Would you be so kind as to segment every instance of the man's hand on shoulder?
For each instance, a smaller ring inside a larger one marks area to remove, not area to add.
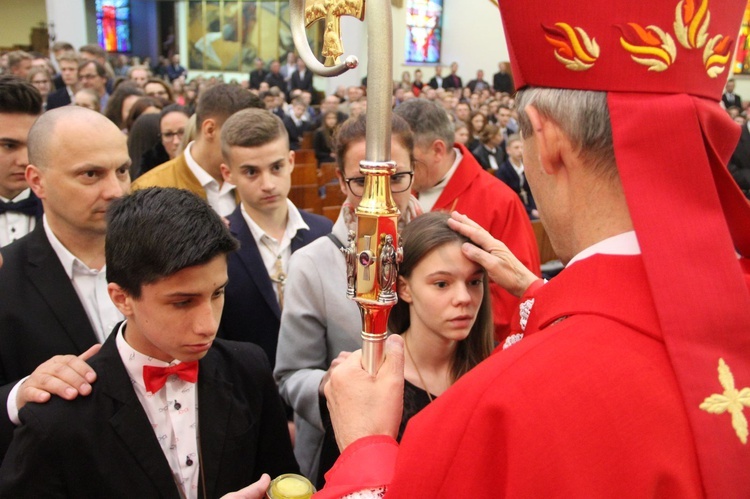
[[[85,362],[100,350],[101,344],[96,344],[79,356],[71,355],[60,355],[53,357],[36,368],[32,374],[24,381],[18,390],[16,397],[17,410],[20,410],[27,402],[44,403],[50,400],[51,395],[56,395],[64,399],[69,400],[76,398],[79,394],[83,396],[90,394],[92,389],[91,385],[96,379],[96,372]]]

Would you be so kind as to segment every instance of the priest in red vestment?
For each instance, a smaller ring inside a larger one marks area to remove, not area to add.
[[[750,498],[750,451],[747,422],[750,408],[750,207],[725,167],[741,131],[717,104],[728,74],[744,7],[743,0],[638,0],[586,3],[570,0],[500,0],[500,7],[518,89],[519,122],[524,141],[524,167],[544,225],[566,268],[548,283],[536,279],[502,244],[468,218],[455,213],[450,225],[477,243],[464,245],[466,255],[485,266],[491,278],[521,299],[510,336],[494,355],[471,371],[411,421],[399,446],[393,438],[401,414],[403,354],[400,338],[390,338],[385,364],[374,378],[361,369],[357,352],[335,370],[325,391],[342,454],[317,497],[455,498],[460,497],[693,497]]]

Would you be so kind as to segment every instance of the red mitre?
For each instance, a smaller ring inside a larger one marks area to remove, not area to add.
[[[600,2],[581,2],[577,0],[499,0],[515,78],[518,88],[527,86],[607,91],[616,161],[639,242],[667,348],[691,422],[706,494],[710,497],[739,497],[747,493],[750,476],[750,449],[747,420],[750,416],[750,295],[742,268],[750,254],[750,205],[732,179],[725,166],[738,141],[740,129],[717,104],[730,69],[746,0],[612,0]]]

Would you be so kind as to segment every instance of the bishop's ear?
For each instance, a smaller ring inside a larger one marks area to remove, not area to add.
[[[570,149],[570,141],[557,123],[541,113],[535,108],[533,104],[526,106],[525,112],[532,126],[533,136],[524,139],[533,141],[539,161],[541,165],[547,174],[555,174],[558,170],[564,166],[564,151]]]

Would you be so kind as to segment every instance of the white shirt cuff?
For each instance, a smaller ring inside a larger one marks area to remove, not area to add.
[[[21,424],[19,417],[19,410],[17,406],[17,394],[20,387],[30,376],[26,376],[19,381],[12,389],[9,394],[7,401],[7,410],[8,416],[11,422],[17,426]]]

